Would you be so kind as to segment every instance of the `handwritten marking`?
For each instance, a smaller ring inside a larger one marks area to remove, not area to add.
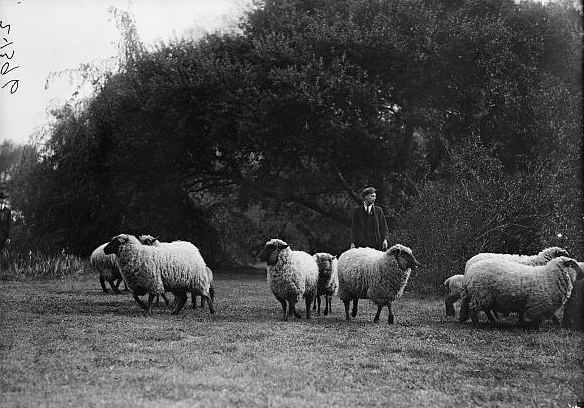
[[[4,76],[17,69],[21,66],[15,66],[11,67],[10,64],[11,61],[6,61],[1,65],[0,70],[0,75],[2,76],[2,80],[6,79],[6,82],[1,86],[1,90],[5,88],[10,84],[9,90],[10,94],[14,94],[18,89],[20,79],[16,78],[8,79],[10,78],[4,78]],[[15,55],[15,49],[8,49],[0,55],[0,59],[5,58],[8,60],[12,60]],[[14,46],[14,41],[9,41],[10,37],[2,37],[5,43],[5,44],[0,47],[0,50],[4,49],[5,47]],[[2,20],[0,20],[0,29],[4,29],[6,32],[4,33],[10,35],[11,25],[9,24],[4,25]],[[0,63],[2,63],[1,59]]]

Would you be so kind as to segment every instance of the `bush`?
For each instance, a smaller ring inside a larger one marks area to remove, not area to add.
[[[454,274],[463,273],[466,260],[479,252],[493,252],[527,254],[534,254],[549,246],[564,246],[574,257],[581,258],[582,238],[581,218],[573,215],[581,205],[581,199],[575,192],[579,187],[575,177],[569,178],[570,166],[559,166],[566,177],[562,178],[548,169],[542,169],[549,164],[541,163],[538,167],[511,174],[506,173],[491,151],[483,146],[478,137],[472,136],[458,149],[452,152],[450,164],[448,169],[450,180],[439,182],[429,182],[420,189],[420,197],[414,201],[408,213],[401,219],[399,229],[393,233],[392,242],[401,242],[411,247],[423,266],[412,277],[410,289],[418,291],[434,291],[441,286],[445,279]],[[558,194],[561,189],[573,192],[566,195]],[[559,230],[563,232],[562,237],[558,237]]]
[[[31,252],[25,254],[5,249],[0,254],[0,280],[52,279],[59,278],[66,276],[77,276],[82,274],[89,269],[89,264],[87,259],[83,259],[75,255],[67,254],[64,250],[58,254],[46,254],[42,252]]]

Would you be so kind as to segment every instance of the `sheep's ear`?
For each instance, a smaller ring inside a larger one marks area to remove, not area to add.
[[[422,266],[412,254],[406,251],[402,251],[401,255],[407,259],[408,263],[408,264],[413,265],[416,267]]]
[[[576,272],[577,279],[581,279],[584,275],[584,271],[576,261],[572,259],[567,259],[562,262],[562,265],[565,267],[574,269]]]
[[[277,246],[278,249],[281,250],[289,247],[289,245],[287,244],[278,243]]]

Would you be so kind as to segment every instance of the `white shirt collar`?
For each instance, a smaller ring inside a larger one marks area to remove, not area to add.
[[[364,207],[365,211],[369,213],[372,209],[373,208],[373,204],[369,205],[369,206],[365,203],[364,202]]]

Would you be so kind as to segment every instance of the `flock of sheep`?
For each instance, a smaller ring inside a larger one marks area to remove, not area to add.
[[[292,250],[287,243],[279,239],[270,239],[259,255],[260,260],[266,263],[268,286],[282,307],[284,321],[290,316],[301,317],[295,306],[304,298],[307,319],[311,317],[311,310],[321,309],[321,296],[325,301],[324,316],[331,312],[331,298],[337,294],[344,304],[346,320],[357,315],[359,299],[370,299],[378,308],[373,322],[378,322],[384,305],[388,310],[388,324],[395,323],[390,304],[401,296],[413,269],[420,265],[409,248],[398,243],[384,252],[369,248],[351,248],[338,257],[322,252],[312,255],[302,251]],[[478,254],[467,261],[464,275],[454,275],[443,282],[449,294],[445,301],[447,315],[455,316],[454,303],[461,299],[459,321],[464,322],[470,317],[473,323],[478,323],[478,313],[483,310],[491,323],[498,314],[518,313],[521,325],[526,318],[531,326],[538,327],[544,318],[553,318],[555,313],[570,297],[575,282],[584,277],[584,263],[577,263],[563,248],[551,247],[533,256],[486,253]],[[197,296],[201,296],[201,306],[207,301],[210,313],[215,313],[214,300],[213,275],[196,247],[187,241],[161,242],[148,235],[137,237],[122,233],[96,249],[91,256],[91,264],[99,273],[102,290],[107,293],[106,281],[117,294],[122,279],[132,292],[137,303],[150,315],[154,300],[161,296],[169,304],[164,292],[171,292],[175,296],[172,314],[180,313],[190,292],[194,308]],[[148,294],[148,304],[144,303],[139,297]]]

